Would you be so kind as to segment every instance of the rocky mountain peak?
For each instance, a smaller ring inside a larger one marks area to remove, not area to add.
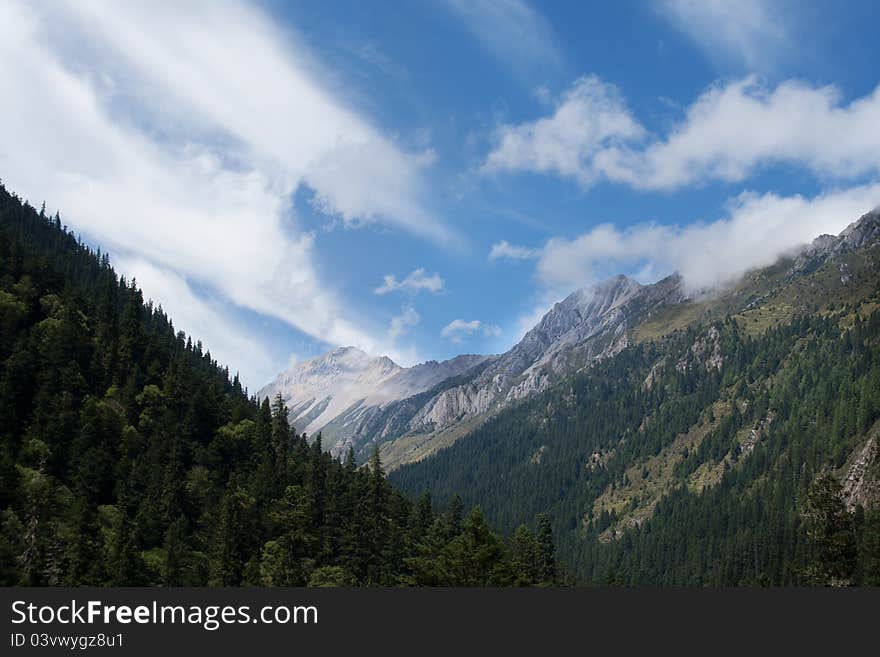
[[[408,368],[402,367],[386,356],[371,356],[357,347],[345,346],[334,349],[314,358],[295,364],[258,392],[258,398],[269,397],[281,392],[290,410],[290,418],[297,430],[313,434],[335,421],[349,425],[344,431],[335,428],[341,442],[333,447],[339,451],[350,433],[357,430],[357,426],[390,403],[420,393],[451,377],[457,376],[487,359],[483,356],[463,355],[444,362],[431,361]]]
[[[549,344],[575,327],[598,319],[619,307],[638,293],[644,286],[624,275],[617,275],[590,286],[577,290],[561,301],[555,304],[544,316],[538,324],[525,335],[522,344],[528,345],[534,343],[545,345]]]
[[[300,385],[316,391],[332,388],[340,382],[355,382],[366,383],[375,382],[388,378],[403,369],[387,356],[373,357],[356,347],[347,346],[334,349],[314,358],[297,363],[279,375],[275,381],[261,390],[258,394],[262,396],[264,392],[268,390]]]
[[[798,255],[791,271],[791,275],[798,275],[817,267],[828,258],[833,258],[838,254],[872,246],[880,241],[880,208],[876,208],[850,224],[838,235],[823,234],[814,239],[811,244]]]
[[[622,274],[619,274],[577,291],[564,300],[563,304],[570,300],[580,308],[590,314],[600,314],[614,308],[631,298],[641,290],[643,286],[636,281]]]
[[[876,208],[851,224],[840,233],[840,239],[842,246],[848,249],[854,249],[864,247],[876,242],[880,239],[880,208]]]

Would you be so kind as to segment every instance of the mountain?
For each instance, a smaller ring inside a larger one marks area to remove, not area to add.
[[[320,431],[334,454],[340,455],[352,445],[359,462],[364,462],[377,444],[388,469],[426,458],[471,433],[498,413],[547,390],[560,381],[613,356],[635,344],[662,337],[672,331],[738,313],[764,328],[811,309],[815,301],[827,300],[827,289],[853,281],[847,255],[867,248],[878,240],[876,210],[847,227],[839,236],[821,235],[794,256],[782,259],[773,266],[750,272],[725,289],[695,292],[687,290],[680,276],[674,275],[647,286],[621,275],[574,292],[556,305],[508,351],[496,357],[462,356],[443,363],[430,362],[404,370],[385,357],[373,358],[354,348],[342,348],[296,366],[257,393],[261,397],[281,393],[291,409],[293,425],[312,434]],[[777,300],[776,306],[766,305],[771,297]]]
[[[346,346],[295,366],[258,392],[259,398],[281,394],[291,410],[291,422],[299,429],[313,434],[320,431],[334,454],[342,454],[351,444],[360,460],[365,461],[373,445],[380,444],[383,459],[390,467],[421,458],[449,444],[499,410],[546,389],[562,377],[616,353],[628,345],[628,328],[652,317],[658,310],[686,299],[679,276],[673,276],[646,287],[624,276],[617,276],[574,293],[553,307],[511,350],[499,356],[462,356],[440,363],[432,361],[410,368],[401,368],[386,357],[371,357],[356,348]]]
[[[685,297],[679,276],[672,276],[653,285],[644,286],[624,276],[617,276],[590,287],[579,290],[554,306],[535,327],[526,333],[519,343],[458,385],[446,386],[424,401],[408,422],[405,434],[382,444],[382,455],[390,467],[421,459],[447,446],[497,412],[546,389],[565,376],[618,353],[629,344],[628,328],[649,318],[670,304],[680,303]]]
[[[258,403],[200,343],[177,331],[161,309],[145,301],[136,285],[115,274],[108,257],[83,244],[54,218],[36,211],[0,186],[0,585],[77,586],[280,586],[549,585],[557,581],[547,521],[518,532],[515,546],[491,531],[478,508],[466,515],[455,500],[444,513],[434,509],[428,497],[413,503],[388,484],[378,459],[365,468],[338,461],[290,428],[284,404]],[[315,385],[335,378],[360,391],[377,385],[365,398],[407,394],[468,365],[470,358],[404,370],[387,361],[344,350],[304,370],[297,385]]]
[[[408,398],[432,388],[443,381],[460,375],[487,360],[486,356],[464,355],[442,362],[430,361],[408,368],[401,367],[385,356],[373,357],[354,347],[341,347],[315,358],[297,364],[277,377],[274,381],[257,392],[258,398],[273,398],[280,393],[290,409],[290,420],[297,429],[311,435],[320,431],[326,443],[331,444],[331,453],[342,455],[355,442],[360,449],[362,428],[367,425],[392,402]]]
[[[291,427],[284,401],[258,403],[200,343],[175,330],[170,318],[113,270],[108,257],[83,244],[55,218],[40,213],[0,186],[0,585],[550,585],[557,583],[668,585],[880,585],[880,213],[869,213],[837,236],[821,236],[805,249],[712,294],[688,295],[676,276],[645,287],[620,276],[560,301],[511,351],[496,357],[471,356],[408,368],[346,348],[303,364],[287,378],[301,398],[299,415],[311,425],[327,408],[342,409],[321,430],[349,431],[353,444],[379,443],[402,464],[386,479],[378,454],[366,468],[336,459]],[[506,540],[489,529],[490,524],[514,535]],[[574,573],[561,581],[560,561]],[[344,422],[348,414],[359,417],[353,429]],[[463,505],[480,505],[463,517]]]
[[[624,324],[613,319],[587,356],[609,352],[586,368],[569,365],[567,376],[493,414],[449,446],[391,472],[391,481],[412,494],[426,491],[441,502],[460,489],[467,503],[480,505],[491,521],[507,531],[538,510],[548,513],[564,559],[582,581],[598,584],[713,585],[880,584],[880,325],[880,213],[865,214],[837,236],[820,236],[803,250],[768,267],[751,272],[724,290],[689,298],[674,279],[663,282],[668,293],[626,285],[621,310],[648,294],[669,302],[642,303]],[[572,309],[583,307],[575,298],[559,304],[539,326],[561,326],[550,335],[565,334],[581,324]],[[570,357],[568,345],[549,361]]]
[[[360,463],[366,461],[374,445],[379,445],[383,460],[390,469],[428,457],[471,432],[496,413],[544,391],[569,376],[617,354],[634,343],[664,335],[671,330],[756,307],[783,285],[790,291],[798,289],[810,274],[828,260],[838,262],[841,277],[849,276],[844,255],[877,240],[876,213],[870,213],[837,236],[822,235],[793,258],[784,259],[772,267],[752,272],[723,290],[694,292],[687,290],[680,276],[674,275],[645,286],[621,274],[575,292],[557,304],[509,351],[493,357],[463,356],[441,363],[431,362],[408,369],[401,368],[385,357],[373,358],[354,348],[342,348],[292,368],[258,393],[260,397],[281,393],[291,409],[291,422],[311,434],[321,431],[334,454],[341,454],[352,446]],[[800,312],[814,291],[802,290],[773,310],[775,314]]]

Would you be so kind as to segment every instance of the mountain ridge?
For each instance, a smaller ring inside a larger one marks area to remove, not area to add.
[[[280,392],[290,408],[290,420],[298,430],[312,434],[317,433],[341,416],[348,415],[350,422],[364,419],[364,415],[381,409],[391,402],[407,398],[429,389],[441,382],[458,375],[487,360],[490,356],[464,354],[444,361],[429,360],[408,368],[402,367],[387,356],[371,356],[356,347],[347,346],[338,348],[294,365],[258,391],[258,398],[273,397]],[[343,439],[332,444],[331,451],[341,454],[350,443]]]
[[[624,350],[635,341],[650,339],[692,323],[758,306],[778,288],[804,276],[828,260],[877,241],[880,236],[880,216],[875,209],[850,224],[837,236],[822,235],[771,267],[748,272],[730,286],[710,291],[690,291],[678,272],[647,285],[620,274],[575,291],[557,303],[509,350],[497,356],[472,356],[445,379],[437,369],[429,384],[395,388],[393,394],[339,396],[323,406],[323,399],[291,395],[286,398],[291,408],[291,420],[300,428],[305,422],[309,431],[329,432],[335,454],[352,446],[362,462],[377,444],[389,468],[430,455],[468,433],[491,415],[543,391],[573,372],[581,371]],[[283,385],[270,385],[261,390],[258,395],[285,389]],[[842,279],[849,275],[845,261],[838,264]],[[795,297],[787,310],[793,313],[799,302]],[[436,387],[436,394],[425,394]]]
[[[880,218],[872,211],[833,237],[820,236],[800,252],[749,274],[714,297],[688,298],[633,329],[630,344],[616,355],[575,372],[544,391],[496,413],[453,443],[392,470],[389,478],[412,495],[427,491],[435,500],[446,500],[450,490],[466,490],[465,502],[479,505],[500,528],[514,527],[537,508],[549,514],[564,557],[591,584],[690,586],[880,583],[874,555],[880,543],[880,329]],[[832,575],[817,569],[822,560],[823,521],[832,511],[840,525],[835,541],[848,542],[849,562],[835,551]]]

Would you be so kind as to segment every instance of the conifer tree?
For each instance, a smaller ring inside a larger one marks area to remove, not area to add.
[[[841,493],[841,486],[831,472],[826,470],[820,473],[810,488],[805,519],[807,524],[807,537],[814,550],[813,560],[808,570],[809,581],[820,586],[846,586],[850,584],[856,567],[857,551],[855,528],[853,518],[845,509]]]
[[[536,570],[537,582],[546,585],[551,585],[555,583],[556,579],[556,569],[555,550],[549,517],[545,512],[537,515],[536,550]]]

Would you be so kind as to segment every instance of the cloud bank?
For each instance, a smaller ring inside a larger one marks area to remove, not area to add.
[[[536,250],[536,278],[547,289],[565,291],[591,283],[613,272],[629,271],[647,283],[677,271],[682,274],[686,285],[693,290],[717,287],[730,282],[749,270],[773,264],[779,257],[805,246],[821,233],[835,234],[880,203],[880,183],[827,193],[811,198],[746,192],[729,201],[727,216],[710,222],[700,222],[683,226],[646,223],[622,231],[611,224],[602,224],[572,239],[556,237]]]

